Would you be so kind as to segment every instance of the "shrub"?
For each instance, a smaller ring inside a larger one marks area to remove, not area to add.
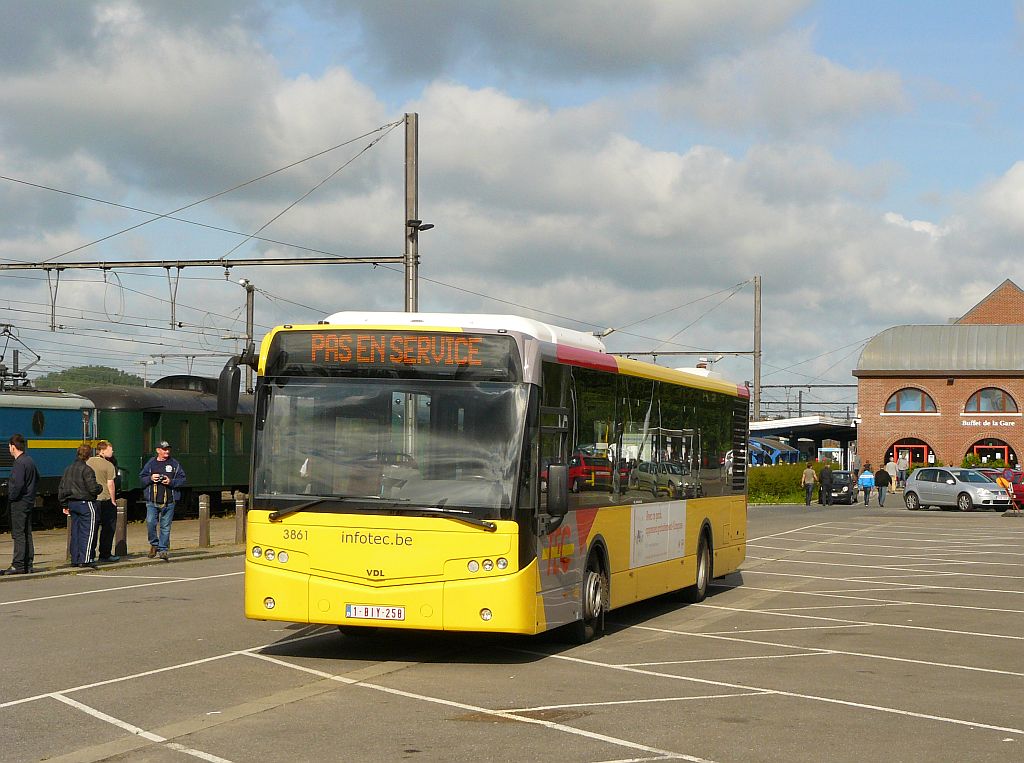
[[[798,464],[780,464],[772,466],[763,466],[751,467],[748,471],[748,499],[750,503],[774,504],[781,503],[804,503],[804,490],[800,484],[802,472],[806,467],[805,463]],[[816,463],[812,466],[818,475],[823,464]]]

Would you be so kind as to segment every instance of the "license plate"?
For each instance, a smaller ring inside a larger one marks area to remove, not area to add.
[[[399,621],[405,621],[405,606],[386,606],[346,604],[346,618],[353,619],[369,619]]]

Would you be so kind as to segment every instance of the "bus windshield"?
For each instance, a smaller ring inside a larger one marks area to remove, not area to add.
[[[470,509],[478,517],[505,518],[511,517],[529,398],[528,386],[521,383],[438,380],[289,378],[264,380],[259,392],[254,453],[254,498],[256,507],[288,508],[282,499],[308,502],[319,497],[327,499],[314,511],[349,511],[363,500],[364,506],[398,511],[425,507]],[[330,498],[346,499],[332,504]]]

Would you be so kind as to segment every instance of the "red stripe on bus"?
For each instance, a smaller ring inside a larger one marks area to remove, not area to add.
[[[558,361],[574,365],[615,373],[619,370],[614,356],[594,351],[562,345],[557,345],[557,357]]]

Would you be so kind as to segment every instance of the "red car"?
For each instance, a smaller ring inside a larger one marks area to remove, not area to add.
[[[589,456],[578,452],[573,454],[569,466],[568,478],[570,489],[574,492],[579,492],[585,488],[607,488],[611,486],[612,476],[612,464],[608,459],[600,456]]]
[[[1004,476],[1004,472],[1009,471],[1008,479],[1012,486],[1011,501],[1015,507],[1019,507],[1024,506],[1024,471],[992,468],[979,468],[975,470],[995,481],[999,476]]]

